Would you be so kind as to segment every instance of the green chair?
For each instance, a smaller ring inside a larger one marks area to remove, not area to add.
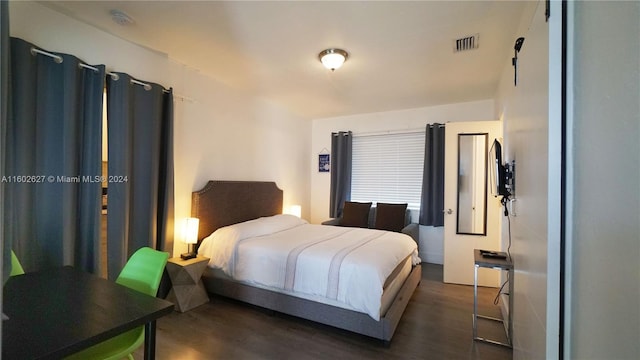
[[[152,296],[156,296],[160,282],[168,257],[168,253],[155,250],[147,247],[143,247],[135,252],[128,261],[115,282],[117,283],[143,293]],[[133,359],[132,353],[144,342],[144,326],[141,326],[77,353],[66,358],[68,360],[72,359],[93,360],[119,360],[123,358]]]
[[[13,250],[11,252],[11,269],[10,276],[23,275],[25,272]]]

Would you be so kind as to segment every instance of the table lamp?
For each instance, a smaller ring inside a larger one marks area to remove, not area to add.
[[[297,218],[301,218],[301,205],[290,205],[288,213],[290,214],[299,217]]]
[[[186,218],[184,224],[184,229],[183,233],[184,237],[184,241],[188,246],[188,252],[181,254],[181,258],[184,260],[195,258],[197,255],[194,249],[194,244],[196,244],[198,239],[199,218]]]

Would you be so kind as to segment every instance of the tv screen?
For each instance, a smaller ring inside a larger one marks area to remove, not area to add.
[[[490,161],[489,166],[490,180],[490,184],[492,195],[496,197],[499,196],[510,196],[506,186],[506,170],[502,160],[502,150],[501,143],[496,139],[495,139],[490,149],[489,157]]]

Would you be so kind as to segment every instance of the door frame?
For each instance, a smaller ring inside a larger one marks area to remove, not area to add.
[[[458,167],[458,134],[471,134],[488,133],[488,146],[492,143],[494,138],[502,139],[502,122],[497,120],[490,121],[451,122],[446,124],[445,141],[445,199],[444,204],[445,218],[443,242],[444,253],[443,270],[443,282],[448,283],[474,285],[474,266],[473,249],[500,250],[501,236],[501,205],[499,199],[490,196],[489,181],[486,181],[485,197],[486,203],[486,235],[457,234],[457,213],[458,193],[457,189]],[[500,282],[500,273],[489,269],[479,269],[478,278],[479,286],[498,287]]]

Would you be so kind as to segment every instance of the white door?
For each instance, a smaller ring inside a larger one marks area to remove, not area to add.
[[[472,285],[474,280],[474,249],[500,250],[501,216],[501,206],[499,200],[491,195],[490,183],[487,171],[488,153],[495,138],[502,139],[502,123],[498,121],[481,121],[479,122],[451,122],[446,124],[445,146],[444,251],[443,280],[448,283]],[[488,269],[479,269],[479,285],[495,287],[499,286],[499,271]],[[486,216],[486,230],[485,232],[483,217]],[[479,233],[484,235],[474,235]],[[463,156],[459,157],[460,152]]]

